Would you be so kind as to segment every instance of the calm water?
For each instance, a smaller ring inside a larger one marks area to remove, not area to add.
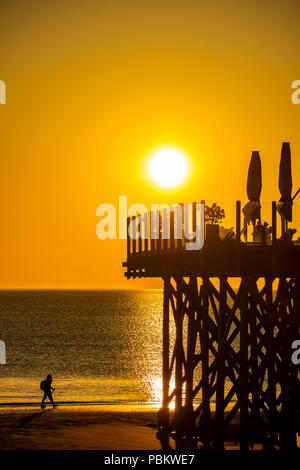
[[[7,365],[0,365],[0,403],[17,402],[35,402],[41,400],[40,381],[50,372],[53,376],[53,385],[56,389],[54,396],[57,401],[104,402],[113,403],[160,402],[161,395],[162,291],[68,291],[52,292],[48,291],[0,292],[0,339],[6,342],[7,354]]]

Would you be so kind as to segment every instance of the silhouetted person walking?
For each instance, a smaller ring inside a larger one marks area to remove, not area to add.
[[[54,409],[56,406],[53,400],[52,393],[55,389],[52,387],[51,388],[52,380],[52,376],[49,374],[46,379],[47,380],[42,381],[40,385],[41,390],[44,391],[44,395],[41,404],[41,408],[45,408],[46,407],[45,403],[44,403],[47,397],[48,397]]]

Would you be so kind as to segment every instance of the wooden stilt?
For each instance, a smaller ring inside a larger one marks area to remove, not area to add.
[[[248,433],[248,395],[249,391],[248,384],[248,279],[242,279],[242,289],[240,319],[240,365],[239,388],[240,414],[240,446],[241,450],[248,450],[249,446]]]
[[[216,448],[224,448],[224,397],[225,375],[225,355],[223,346],[224,344],[224,338],[226,322],[226,317],[227,313],[226,308],[227,304],[226,293],[227,279],[222,277],[220,280],[220,307],[218,321],[218,345],[217,368],[217,377],[216,400],[215,429],[214,444]]]
[[[170,279],[168,276],[164,281],[164,291],[163,314],[163,388],[163,398],[162,402],[163,408],[165,412],[165,417],[167,420],[167,424],[169,421],[169,385],[170,381],[169,358],[169,307],[170,285]]]

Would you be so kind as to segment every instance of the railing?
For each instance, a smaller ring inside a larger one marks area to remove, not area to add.
[[[127,258],[138,255],[163,254],[178,253],[187,250],[193,250],[193,246],[199,233],[203,230],[203,242],[216,242],[218,237],[211,228],[209,234],[205,222],[205,200],[198,203],[186,204],[180,203],[175,205],[170,208],[166,207],[161,210],[156,210],[130,217],[127,218]],[[264,245],[266,242],[241,241],[243,231],[241,227],[241,201],[236,201],[236,219],[234,235],[234,240],[237,250],[241,244],[254,245]],[[272,200],[272,218],[271,243],[275,246],[277,239],[277,221],[276,202]],[[199,247],[194,249],[196,250],[202,249],[203,244]],[[218,225],[215,225],[216,231],[218,230]]]
[[[191,204],[177,204],[172,207],[141,214],[127,218],[127,255],[128,257],[140,254],[150,254],[163,252],[168,253],[177,252],[188,249],[193,249],[192,244],[196,245],[197,237],[201,236],[201,230],[204,235],[204,223],[205,201],[199,203],[194,202]]]

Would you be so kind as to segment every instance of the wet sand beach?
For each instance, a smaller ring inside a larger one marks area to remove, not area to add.
[[[161,443],[157,438],[157,407],[150,408],[143,405],[126,406],[122,405],[61,405],[54,409],[48,405],[46,409],[42,410],[37,406],[5,406],[0,408],[0,450],[161,450]],[[225,448],[229,450],[239,450],[238,446],[233,443],[238,424],[234,422],[227,437]],[[174,439],[169,439],[170,448],[176,449]],[[256,444],[254,449],[261,449],[262,445]]]
[[[37,407],[8,407],[0,409],[0,450],[95,450],[99,449],[138,450],[157,450],[161,448],[160,443],[156,437],[156,411],[146,411],[142,409],[134,411],[125,411],[123,407],[113,406],[63,406],[53,409],[49,406],[43,410]]]

